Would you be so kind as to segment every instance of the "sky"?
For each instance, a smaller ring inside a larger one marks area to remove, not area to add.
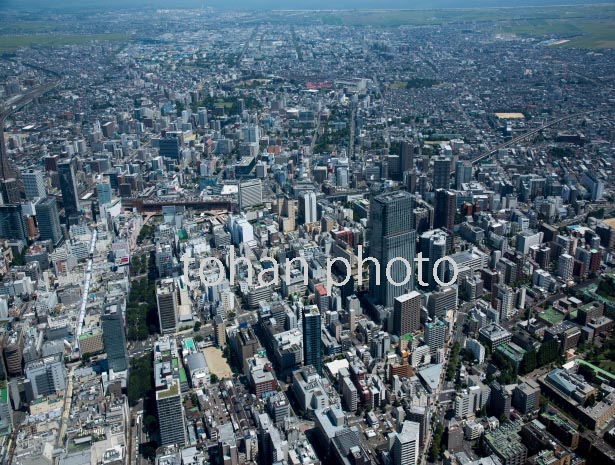
[[[248,9],[257,10],[286,9],[414,9],[493,7],[530,6],[596,3],[588,0],[439,0],[101,0],[86,2],[79,0],[0,0],[0,10],[89,10],[93,9],[106,10],[156,8],[197,8],[203,5],[212,7],[217,10]],[[613,3],[615,0],[602,0],[601,3]]]

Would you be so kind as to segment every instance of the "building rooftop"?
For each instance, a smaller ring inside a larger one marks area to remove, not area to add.
[[[180,391],[179,386],[179,384],[177,380],[171,384],[167,389],[159,391],[156,392],[156,398],[157,400],[164,399],[170,397],[179,395]]]
[[[518,453],[523,453],[526,449],[525,444],[524,446],[519,435],[524,422],[520,419],[507,423],[494,430],[485,432],[484,439],[485,441],[492,450],[499,455],[506,455]]]
[[[441,373],[443,368],[443,364],[437,364],[433,365],[430,365],[422,369],[418,370],[418,375],[425,383],[427,388],[430,392],[434,392],[438,388],[441,376]]]
[[[512,335],[511,333],[501,326],[495,323],[492,323],[479,329],[479,333],[485,337],[490,340],[496,340],[507,337],[511,337]]]

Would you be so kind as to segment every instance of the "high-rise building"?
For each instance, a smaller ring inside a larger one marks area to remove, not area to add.
[[[182,402],[182,398],[179,379],[170,379],[165,388],[156,392],[156,400],[160,439],[160,446],[177,445],[184,446],[186,442],[186,430]]]
[[[428,264],[427,275],[423,274],[423,281],[429,282],[429,288],[432,289],[437,286],[434,276],[435,274],[441,282],[447,282],[445,274],[447,267],[447,262],[444,261],[438,264],[437,270],[434,263],[446,256],[447,252],[447,245],[448,235],[443,231],[438,231],[430,236],[428,255],[429,260]]]
[[[394,331],[399,337],[415,331],[419,329],[420,325],[421,299],[421,294],[415,291],[394,298]]]
[[[36,216],[37,224],[41,241],[51,240],[55,246],[58,244],[62,238],[62,234],[56,200],[54,197],[48,197],[39,201],[36,205]]]
[[[421,174],[418,178],[418,191],[422,198],[425,198],[427,191],[427,182],[428,178],[425,174]]]
[[[513,289],[509,286],[502,284],[497,286],[497,305],[500,312],[500,321],[506,321],[513,317],[515,312],[514,299],[515,295]]]
[[[443,156],[437,156],[434,160],[434,165],[432,183],[434,191],[440,189],[448,189],[451,170],[451,159],[447,157]]]
[[[395,465],[415,465],[418,463],[420,444],[420,424],[412,421],[404,421],[400,431],[395,433],[395,436],[391,452],[392,464]]]
[[[47,357],[30,362],[26,365],[25,372],[25,376],[30,382],[30,387],[31,391],[28,396],[30,400],[36,399],[40,396],[46,396],[66,389],[66,375],[65,368],[63,364],[61,354]]]
[[[441,349],[445,347],[446,338],[446,334],[447,328],[443,321],[437,320],[432,323],[426,323],[425,328],[424,338],[425,342],[430,349],[431,355],[434,355],[438,349]]]
[[[22,178],[24,189],[25,195],[28,200],[33,200],[36,198],[44,198],[47,196],[43,174],[40,170],[36,170],[30,169],[22,172]]]
[[[6,369],[6,374],[10,377],[17,377],[23,375],[23,342],[22,331],[17,334],[4,338],[3,347],[2,354],[4,358],[4,362]]]
[[[456,208],[456,195],[454,192],[443,189],[438,189],[435,193],[434,222],[434,228],[438,228],[443,227],[452,231],[454,224]]]
[[[160,330],[162,334],[171,334],[176,332],[177,326],[177,294],[174,279],[169,278],[157,281],[156,294],[159,320]]]
[[[262,191],[263,193],[262,183],[260,179],[254,179],[240,182],[239,187],[239,205],[240,211],[250,207],[263,204]]]
[[[8,158],[5,136],[4,135],[4,121],[0,126],[0,180],[8,179],[13,176],[13,171]]]
[[[237,356],[242,362],[243,366],[243,371],[246,376],[249,372],[249,365],[247,360],[257,354],[261,349],[260,344],[252,328],[249,326],[244,328],[241,328],[236,332],[232,342],[236,350]]]
[[[431,293],[428,298],[427,307],[430,318],[444,318],[448,310],[456,310],[458,302],[458,290],[457,286],[452,286],[450,287],[439,288]]]
[[[377,260],[378,264],[369,261],[369,285],[370,293],[375,303],[392,308],[395,298],[414,289],[414,260],[416,244],[415,232],[412,226],[412,216],[414,196],[405,191],[397,191],[378,195],[372,198],[370,209],[370,242],[369,255]],[[399,259],[404,259],[410,264],[410,269]],[[390,278],[388,280],[386,270],[390,268]],[[393,283],[403,283],[406,278],[410,278],[406,283],[397,285]]]
[[[472,179],[472,166],[469,161],[461,160],[456,162],[455,171],[455,189],[461,190],[463,183],[469,183]]]
[[[174,264],[173,250],[170,244],[159,242],[156,247],[156,252],[155,256],[156,266],[158,270],[159,276],[163,278],[171,276],[173,272]]]
[[[208,122],[208,115],[207,108],[203,107],[200,107],[197,109],[198,113],[198,123],[199,127],[203,128],[207,126]]]
[[[110,204],[112,200],[112,190],[110,180],[108,177],[103,177],[100,182],[96,185],[97,197],[100,205]]]
[[[430,409],[427,407],[411,406],[407,411],[406,418],[407,420],[418,423],[420,426],[420,443],[422,447],[427,439],[427,434],[429,430],[430,423],[431,417]]]
[[[485,352],[486,352],[484,347],[477,339],[467,338],[465,342],[465,347],[472,355],[474,359],[478,361],[478,363],[483,363],[485,359]]]
[[[288,197],[284,197],[284,200],[278,199],[278,202],[282,203],[282,213],[285,218],[280,218],[280,226],[283,232],[289,232],[295,230],[295,205],[293,200]]]
[[[399,159],[400,165],[400,170],[402,174],[407,171],[411,171],[414,167],[414,145],[408,141],[402,141],[401,144],[400,155]]]
[[[257,125],[244,125],[241,130],[244,142],[249,143],[258,143],[260,139],[260,127]]]
[[[512,398],[512,405],[520,412],[525,415],[537,410],[540,408],[540,386],[535,380],[528,379],[514,387]]]
[[[547,245],[543,245],[536,251],[535,258],[536,261],[542,269],[547,269],[551,259],[551,250]]]
[[[67,223],[72,224],[76,223],[80,212],[80,205],[79,201],[76,177],[76,162],[74,158],[70,160],[63,160],[58,163],[58,173],[62,195],[63,204]]]
[[[558,262],[558,273],[561,278],[565,280],[571,280],[573,277],[574,257],[566,253],[559,255]]]
[[[104,349],[107,355],[108,369],[117,372],[127,371],[128,365],[128,357],[126,347],[126,341],[124,328],[121,311],[118,305],[111,305],[106,308],[101,318],[102,322],[103,338]]]
[[[604,223],[599,223],[595,228],[596,233],[600,238],[600,244],[604,247],[612,250],[615,246],[615,228]]]
[[[322,374],[321,335],[321,314],[316,305],[311,305],[304,308],[302,321],[303,337],[304,365],[310,365],[314,367],[319,374]]]
[[[0,205],[0,239],[21,240],[25,241],[27,237],[25,223],[22,211],[22,206],[19,204],[8,204],[4,205]]]
[[[490,385],[491,390],[490,413],[492,415],[499,419],[503,416],[507,419],[510,418],[511,403],[512,399],[505,386],[501,385],[499,382],[494,380]]]
[[[317,213],[316,196],[315,192],[308,192],[299,197],[299,212],[304,224],[309,224],[314,223],[318,221]]]
[[[18,180],[15,178],[9,178],[0,180],[0,185],[2,196],[2,200],[6,203],[19,203],[21,200],[21,198]]]
[[[170,158],[174,160],[179,160],[180,156],[181,147],[183,142],[183,133],[180,131],[168,131],[165,136],[158,140],[159,152],[160,156],[167,158]]]
[[[329,297],[324,286],[322,285],[316,285],[314,289],[315,295],[315,302],[321,313],[326,313],[329,309]]]
[[[219,314],[214,317],[214,332],[216,344],[221,347],[226,344],[226,329],[225,325],[224,320]]]

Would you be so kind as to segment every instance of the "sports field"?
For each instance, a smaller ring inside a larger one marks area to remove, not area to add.
[[[221,350],[215,347],[207,347],[201,350],[205,357],[211,374],[215,374],[219,379],[227,378],[231,378],[233,374],[231,369],[223,355]]]

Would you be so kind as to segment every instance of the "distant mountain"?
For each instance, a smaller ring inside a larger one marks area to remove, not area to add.
[[[11,10],[22,11],[27,10],[70,11],[99,10],[105,11],[156,8],[199,8],[203,6],[212,7],[217,10],[248,9],[252,10],[291,9],[304,9],[308,10],[327,9],[423,9],[497,7],[536,6],[584,4],[590,4],[595,2],[580,0],[422,0],[170,0],[102,0],[91,2],[85,2],[78,0],[0,0],[0,10]],[[607,0],[599,3],[615,3],[615,0]]]

